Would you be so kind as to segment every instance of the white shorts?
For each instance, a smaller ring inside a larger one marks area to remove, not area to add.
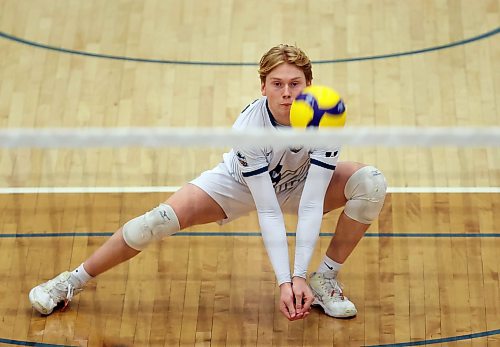
[[[256,209],[254,201],[250,191],[247,186],[236,181],[230,174],[225,164],[221,163],[213,169],[204,172],[197,178],[189,182],[203,190],[219,204],[226,214],[227,218],[217,222],[223,224],[248,214]],[[297,214],[300,199],[305,182],[304,180],[292,188],[284,191],[277,194],[278,201],[284,214]]]

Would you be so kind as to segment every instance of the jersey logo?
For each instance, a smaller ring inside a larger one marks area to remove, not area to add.
[[[304,160],[300,160],[299,162],[292,164],[294,166],[290,167],[287,164],[287,158],[290,158],[294,155],[286,150],[284,150],[277,164],[271,170],[270,166],[269,174],[276,193],[279,193],[292,188],[298,184],[306,179],[310,163],[310,159]]]
[[[277,186],[276,185],[281,179],[281,171],[283,167],[283,166],[281,163],[285,154],[284,152],[278,163],[274,169],[269,172],[269,174],[271,178],[273,186]]]
[[[332,153],[334,158],[335,157],[336,157],[338,153],[338,151],[333,152],[333,153],[329,151],[330,152],[326,152],[325,155],[325,157],[332,157]]]
[[[248,165],[247,161],[245,156],[238,151],[236,154],[236,156],[238,160],[243,167],[247,167]]]
[[[280,162],[273,170],[269,172],[273,185],[274,187],[281,179],[281,170],[283,166],[282,166]]]

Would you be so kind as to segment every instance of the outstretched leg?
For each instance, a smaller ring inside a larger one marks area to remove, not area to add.
[[[42,314],[50,314],[61,301],[69,302],[74,294],[79,293],[90,279],[135,256],[150,243],[193,225],[208,223],[226,218],[224,211],[210,196],[197,186],[191,184],[187,184],[172,196],[163,204],[141,216],[134,218],[119,229],[82,264],[72,272],[64,272],[53,279],[33,288],[29,294],[29,298],[34,308]]]

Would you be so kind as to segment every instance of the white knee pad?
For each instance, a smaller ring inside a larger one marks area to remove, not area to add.
[[[365,166],[354,173],[347,181],[344,191],[345,196],[348,201],[345,206],[344,212],[348,217],[364,224],[371,224],[378,216],[383,206],[387,188],[387,184],[384,176],[379,170],[372,166]]]
[[[161,203],[159,206],[148,212],[127,222],[123,227],[123,237],[128,246],[137,250],[141,251],[152,242],[174,234],[180,230],[180,225],[174,210],[169,205]]]

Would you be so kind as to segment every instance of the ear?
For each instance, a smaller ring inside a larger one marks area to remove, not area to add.
[[[266,93],[265,82],[261,82],[261,92],[262,96],[266,96]]]
[[[308,86],[306,87],[311,86],[312,82],[312,80],[310,81],[306,81],[306,86]]]

